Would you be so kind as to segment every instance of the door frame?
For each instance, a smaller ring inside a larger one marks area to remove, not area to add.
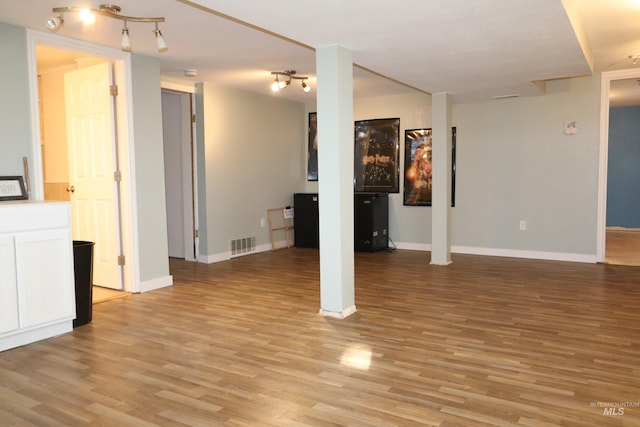
[[[27,29],[27,43],[31,115],[33,168],[31,180],[32,195],[33,199],[44,200],[44,180],[42,166],[42,156],[40,136],[40,117],[38,105],[38,87],[36,53],[36,45],[43,45],[84,55],[97,57],[114,63],[114,82],[118,87],[118,96],[116,96],[116,115],[119,165],[122,176],[120,187],[120,214],[123,254],[126,260],[123,270],[124,291],[136,293],[141,291],[138,245],[137,212],[136,195],[134,143],[131,81],[132,77],[131,54],[123,51],[53,34]]]
[[[636,78],[640,78],[640,69],[628,69],[605,72],[601,73],[601,92],[600,115],[600,133],[599,156],[598,196],[597,207],[597,233],[596,262],[605,263],[606,227],[607,183],[608,171],[608,158],[609,112],[610,106],[609,101],[611,81]]]
[[[183,111],[183,115],[188,113],[193,119],[189,120],[191,133],[190,139],[191,151],[190,160],[191,164],[188,168],[185,161],[182,171],[183,175],[183,182],[191,182],[192,199],[184,201],[184,210],[193,216],[193,231],[195,234],[189,244],[193,243],[195,245],[194,258],[184,259],[187,261],[198,261],[200,254],[200,239],[198,235],[199,222],[198,217],[198,153],[196,141],[197,137],[197,130],[195,113],[196,109],[196,89],[194,85],[186,85],[178,83],[162,81],[161,84],[161,90],[175,93],[176,94],[190,95],[190,107],[189,111]]]

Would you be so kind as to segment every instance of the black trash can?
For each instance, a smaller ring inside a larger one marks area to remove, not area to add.
[[[76,317],[73,321],[73,327],[81,326],[91,322],[92,314],[92,292],[93,254],[94,242],[82,241],[77,241],[73,240],[73,247],[74,269],[75,289]]]

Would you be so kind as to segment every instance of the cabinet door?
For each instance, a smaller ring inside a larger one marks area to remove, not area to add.
[[[294,243],[296,247],[319,248],[319,224],[318,197],[318,193],[294,193]]]
[[[69,229],[59,229],[17,234],[15,238],[16,242],[16,266],[17,280],[20,285],[18,293],[20,327],[24,328],[64,319],[72,319],[75,315],[75,293],[73,271],[72,244]]]
[[[18,319],[18,302],[15,263],[14,241],[13,236],[0,235],[0,334],[16,330],[19,326]]]

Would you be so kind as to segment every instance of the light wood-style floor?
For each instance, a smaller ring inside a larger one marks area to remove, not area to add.
[[[130,293],[118,290],[111,289],[99,286],[94,285],[92,289],[92,304],[96,304],[114,299],[128,296]]]
[[[606,232],[605,261],[611,264],[640,266],[640,229],[608,228]]]
[[[210,265],[171,260],[175,286],[94,305],[93,322],[68,334],[0,354],[0,425],[5,426],[409,426],[640,426],[640,269],[633,267],[455,255],[450,266],[429,266],[429,253],[403,251],[356,254],[356,313],[342,321],[319,316],[319,282],[318,251],[293,247]]]

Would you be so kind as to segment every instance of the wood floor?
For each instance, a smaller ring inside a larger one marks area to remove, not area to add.
[[[99,286],[94,285],[92,288],[92,304],[96,304],[114,299],[128,296],[130,293],[118,290],[111,289]]]
[[[640,229],[636,228],[630,229],[626,228],[607,228],[606,234],[605,261],[611,264],[640,266]]]
[[[418,426],[640,426],[640,269],[635,267],[539,261],[454,254],[451,266],[429,266],[429,253],[404,251],[356,254],[356,313],[342,321],[319,316],[319,284],[318,251],[293,247],[210,265],[171,260],[175,286],[94,305],[93,322],[68,334],[0,354],[0,425],[5,426]]]

